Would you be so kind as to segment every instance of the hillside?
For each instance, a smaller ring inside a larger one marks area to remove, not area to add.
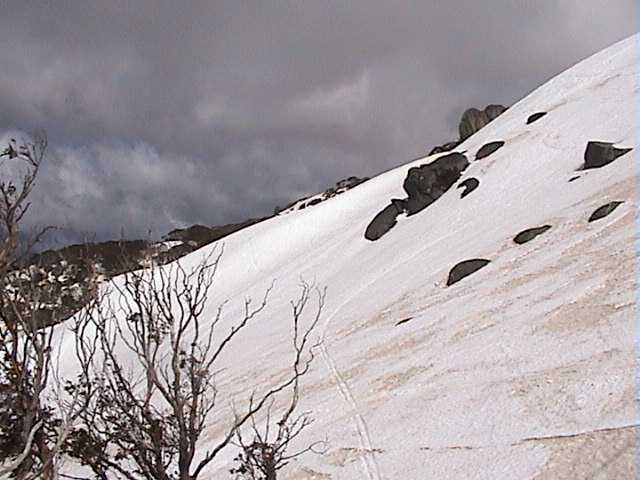
[[[246,399],[252,389],[270,384],[290,358],[290,300],[296,297],[300,278],[329,289],[319,331],[322,342],[315,364],[304,380],[301,409],[311,411],[315,421],[299,440],[301,445],[327,437],[326,455],[307,455],[291,463],[283,473],[284,479],[492,479],[635,478],[635,453],[638,422],[635,401],[636,244],[636,128],[638,35],[592,56],[543,85],[454,149],[470,162],[451,188],[411,216],[398,210],[393,227],[373,242],[363,237],[369,223],[391,200],[408,197],[402,186],[410,168],[427,164],[449,153],[423,158],[382,174],[308,209],[292,211],[245,228],[182,258],[184,266],[194,266],[212,249],[224,243],[224,253],[207,311],[210,315],[227,298],[224,329],[240,318],[246,295],[260,299],[273,280],[276,284],[265,312],[227,351],[218,380],[221,410],[210,418],[204,448],[222,435],[229,418],[231,399]],[[485,259],[491,262],[469,276],[447,287],[451,268],[468,259]],[[611,143],[626,151],[618,157],[614,148],[603,144],[586,166],[603,158],[613,161],[596,168],[584,168],[587,144],[594,141]],[[231,447],[211,469],[208,478],[225,478],[235,451]],[[523,230],[549,225],[549,230],[521,245],[512,239]],[[622,202],[604,218],[588,221],[596,209],[611,202]],[[457,185],[473,177],[478,187],[463,198]],[[483,158],[477,159],[479,149],[492,141],[505,143]],[[67,374],[73,371],[73,359],[66,359]],[[530,116],[541,111],[547,114],[531,121]]]

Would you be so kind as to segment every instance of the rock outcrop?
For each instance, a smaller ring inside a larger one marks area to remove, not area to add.
[[[478,131],[503,113],[508,108],[501,105],[489,105],[483,110],[479,110],[475,108],[470,108],[463,113],[459,126],[459,135],[460,141],[463,141]]]
[[[622,201],[614,201],[603,205],[594,211],[590,217],[589,216],[588,222],[593,222],[603,218],[609,215],[623,203]]]
[[[432,148],[428,155],[432,155],[445,152],[452,151],[467,138],[485,126],[504,112],[508,108],[501,105],[489,105],[483,110],[479,110],[475,108],[470,108],[463,113],[459,126],[459,139],[442,144]]]
[[[404,181],[403,187],[408,196],[406,203],[406,210],[408,215],[412,215],[419,212],[431,204],[446,192],[454,183],[458,181],[463,171],[468,167],[469,163],[465,155],[458,153],[452,153],[441,157],[428,164],[423,165],[409,169],[407,176]]]
[[[446,285],[450,286],[458,282],[464,278],[479,270],[489,264],[491,260],[483,259],[471,259],[469,260],[463,261],[455,265],[451,270],[448,277]]]
[[[588,169],[599,168],[611,163],[619,157],[631,151],[633,148],[618,148],[613,146],[614,143],[598,141],[589,141],[584,154],[584,164],[583,169]]]
[[[547,115],[547,112],[536,112],[528,117],[526,123],[528,125],[533,123],[540,119],[546,115]]]
[[[429,156],[440,153],[448,152],[455,149],[461,142],[459,140],[457,141],[453,141],[445,143],[445,144],[434,147],[429,153]]]
[[[369,224],[366,229],[364,235],[367,240],[374,241],[379,239],[396,225],[396,219],[398,215],[404,211],[404,210],[399,207],[397,202],[392,202],[377,214]]]
[[[503,146],[504,146],[505,142],[503,141],[492,141],[482,146],[476,154],[475,160],[479,160],[485,158],[492,154]]]
[[[479,180],[473,177],[466,179],[462,182],[455,188],[459,189],[461,188],[465,189],[461,192],[461,199],[465,197],[475,190],[480,184]]]
[[[527,229],[517,234],[512,240],[517,244],[523,244],[528,242],[532,240],[538,236],[541,235],[551,228],[551,225],[543,225],[543,226]]]

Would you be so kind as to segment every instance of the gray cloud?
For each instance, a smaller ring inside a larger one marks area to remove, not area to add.
[[[129,1],[91,2],[82,1],[30,2],[4,1],[0,26],[0,131],[46,129],[53,148],[41,179],[32,221],[61,224],[71,239],[73,232],[103,238],[165,232],[172,227],[196,222],[217,224],[269,213],[275,205],[325,187],[346,175],[373,175],[423,153],[428,147],[455,137],[458,117],[465,108],[495,102],[511,104],[552,76],[590,54],[636,31],[635,0],[495,1],[402,2],[364,1],[297,2],[293,1]]]

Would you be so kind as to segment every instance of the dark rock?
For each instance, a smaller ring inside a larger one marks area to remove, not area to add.
[[[614,201],[606,204],[602,206],[595,210],[589,218],[587,222],[592,222],[603,218],[607,216],[613,212],[617,207],[623,203],[622,201]]]
[[[489,264],[491,260],[483,259],[472,259],[470,260],[462,261],[454,266],[451,270],[448,277],[446,286],[450,286],[459,281]]]
[[[413,317],[409,317],[404,319],[403,319],[397,322],[396,322],[395,326],[398,326],[408,322],[413,319]]]
[[[364,236],[367,240],[376,241],[384,235],[396,225],[396,218],[402,211],[393,203],[386,207],[376,215],[367,227]]]
[[[452,141],[435,147],[430,151],[428,155],[432,155],[436,154],[450,151],[456,148],[460,143],[460,141]]]
[[[538,236],[544,233],[551,228],[551,225],[543,225],[545,226],[536,227],[524,230],[516,235],[513,240],[517,244],[523,244],[528,242],[532,240]]]
[[[574,176],[570,178],[568,182],[572,182],[580,178],[580,176]]]
[[[507,108],[501,105],[489,105],[483,110],[479,110],[475,108],[470,108],[463,113],[459,126],[459,133],[460,141],[463,141],[492,121],[504,112]]]
[[[365,182],[370,179],[368,177],[360,178],[355,176],[351,176],[346,179],[341,180],[336,183],[336,189],[343,189],[347,190],[355,187]]]
[[[479,160],[489,156],[503,146],[504,146],[505,142],[503,141],[496,141],[485,144],[478,151],[475,158]]]
[[[393,198],[395,199],[391,199],[391,203],[395,206],[400,213],[406,212],[407,208],[407,199],[397,199]]]
[[[284,208],[276,208],[274,214],[279,214],[284,211],[292,209],[299,210],[318,204],[328,199],[343,193],[369,180],[369,177],[360,178],[355,176],[351,176],[347,178],[340,180],[333,186],[316,195],[313,195],[314,199],[305,203],[301,203],[310,198],[309,196],[303,197],[288,203]]]
[[[546,113],[548,112],[537,112],[529,116],[526,122],[527,125],[531,124],[538,120],[548,114]]]
[[[597,141],[589,141],[584,154],[585,163],[583,169],[599,168],[608,164],[632,150],[632,148],[625,148],[621,149],[613,146],[613,143]]]
[[[457,189],[464,188],[462,192],[460,197],[461,199],[465,197],[473,191],[479,186],[479,180],[473,177],[466,179],[462,182],[456,187]]]
[[[192,245],[194,250],[213,242],[221,239],[231,234],[267,219],[268,217],[262,218],[252,218],[240,223],[231,224],[227,224],[219,226],[206,226],[197,224],[183,229],[176,229],[163,236],[162,241],[180,241]]]
[[[428,164],[423,165],[409,169],[407,176],[404,181],[403,186],[408,195],[406,203],[406,211],[410,216],[422,210],[435,201],[451,187],[460,177],[462,173],[467,167],[469,163],[465,155],[457,152],[440,157]]]
[[[463,113],[459,126],[459,139],[436,146],[429,152],[428,156],[453,150],[464,140],[482,128],[506,110],[506,107],[499,105],[489,105],[483,111],[473,108],[469,109]]]

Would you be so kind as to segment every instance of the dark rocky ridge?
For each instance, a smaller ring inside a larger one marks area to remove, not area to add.
[[[343,193],[369,180],[368,177],[361,178],[354,176],[352,176],[345,179],[338,181],[335,185],[316,195],[309,197],[304,197],[289,203],[286,207],[282,208],[276,207],[273,214],[285,214],[297,210],[301,210],[311,206],[313,206]]]
[[[14,288],[18,291],[29,282],[35,282],[42,307],[37,312],[39,322],[43,325],[53,324],[67,319],[85,305],[90,298],[95,284],[124,273],[141,268],[168,263],[192,252],[208,244],[265,219],[265,218],[247,220],[241,223],[212,227],[197,225],[187,228],[174,230],[165,236],[161,242],[153,242],[146,240],[128,240],[97,242],[91,242],[67,246],[56,250],[48,250],[34,255],[21,265],[16,266],[10,274],[10,288]]]

